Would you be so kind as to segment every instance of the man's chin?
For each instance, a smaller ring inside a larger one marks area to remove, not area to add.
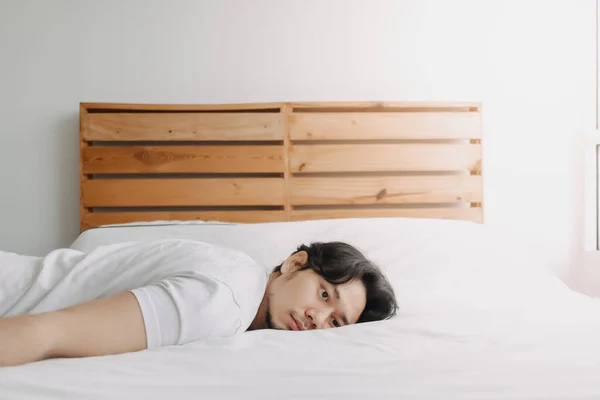
[[[267,329],[284,330],[288,330],[285,328],[280,326],[274,322],[271,315],[270,310],[267,310],[266,317],[266,323]]]

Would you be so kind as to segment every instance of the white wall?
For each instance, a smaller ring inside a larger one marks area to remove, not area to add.
[[[484,102],[486,221],[490,224],[501,225],[533,235],[544,242],[546,259],[552,269],[565,278],[580,249],[580,191],[579,138],[593,119],[588,110],[594,106],[594,0],[515,1],[351,0],[226,0],[212,1],[104,0],[100,2],[69,0],[0,0],[0,249],[38,255],[58,246],[68,246],[78,233],[78,102],[87,101],[185,103],[333,100],[469,100]]]

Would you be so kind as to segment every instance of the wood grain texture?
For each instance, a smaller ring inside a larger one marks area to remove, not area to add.
[[[226,206],[261,205],[268,206],[284,204],[283,178],[202,178],[200,179],[140,179],[94,180],[84,181],[82,186],[83,194],[82,202],[85,207],[147,207],[170,206]]]
[[[394,177],[296,177],[291,180],[291,200],[293,205],[373,204],[443,203],[462,202],[479,202],[482,197],[482,183],[481,176],[402,176]]]
[[[398,208],[394,209],[355,209],[349,210],[339,209],[305,210],[292,210],[292,221],[344,218],[426,218],[449,219],[466,220],[476,222],[482,222],[483,218],[483,210],[480,208],[416,208],[412,209],[406,208]]]
[[[370,113],[350,112],[330,112],[326,113],[292,113],[291,118],[291,140],[346,140],[403,139],[468,139],[481,137],[480,120],[480,114],[468,112],[374,112]]]
[[[83,118],[83,138],[88,141],[211,141],[253,140],[258,141],[283,140],[281,125],[281,116],[277,113],[120,113],[87,113]]]
[[[341,144],[339,145],[295,145],[290,153],[290,165],[291,171],[296,173],[301,172],[312,173],[316,172],[377,171],[455,171],[461,170],[479,171],[481,167],[482,153],[481,146],[476,144],[363,144],[359,145]]]
[[[104,212],[87,214],[82,221],[82,230],[104,225],[140,222],[161,221],[192,221],[196,220],[205,221],[224,221],[238,223],[275,222],[284,220],[285,216],[283,210],[228,210],[226,211],[196,211],[174,212],[165,211],[143,212]]]
[[[131,146],[124,147],[110,146],[99,146],[82,149],[82,170],[86,174],[154,173],[282,173],[284,169],[282,146]]]

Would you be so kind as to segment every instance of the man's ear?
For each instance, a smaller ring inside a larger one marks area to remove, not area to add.
[[[308,255],[306,251],[298,251],[290,256],[290,257],[283,262],[281,269],[281,274],[285,274],[297,271],[306,265],[308,261]]]

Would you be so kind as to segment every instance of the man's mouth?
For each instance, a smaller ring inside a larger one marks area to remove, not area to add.
[[[290,328],[295,331],[304,330],[304,329],[303,325],[299,322],[291,315],[290,314],[291,319]]]

